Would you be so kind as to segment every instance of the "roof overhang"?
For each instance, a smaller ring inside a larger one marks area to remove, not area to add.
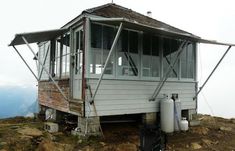
[[[18,45],[25,44],[24,39],[23,41],[22,37],[26,38],[28,43],[34,43],[48,41],[63,34],[69,30],[67,29],[57,29],[53,30],[41,31],[36,32],[24,33],[16,34],[14,39],[13,39],[9,45],[9,46],[13,46]]]
[[[176,38],[179,38],[187,40],[194,41],[200,43],[211,44],[229,46],[235,46],[235,44],[225,43],[212,40],[203,39],[199,37],[192,34],[186,34],[173,31],[163,28],[159,28],[142,24],[125,18],[98,18],[91,17],[90,20],[94,22],[104,23],[113,25],[117,26],[122,22],[125,28],[129,28],[137,30],[139,30],[147,32],[154,33],[162,35],[169,36]]]

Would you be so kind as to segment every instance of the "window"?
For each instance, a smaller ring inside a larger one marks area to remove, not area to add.
[[[142,68],[143,76],[148,77],[159,77],[160,69],[160,65],[159,48],[159,44],[160,42],[159,37],[151,36],[152,35],[143,34],[143,47]]]
[[[181,55],[181,76],[182,78],[186,78],[193,79],[194,78],[195,64],[195,53],[194,48],[192,43],[191,43],[187,45],[184,49]]]
[[[61,55],[61,42],[60,44],[61,40],[60,37],[58,40],[57,38],[55,45],[56,45],[55,48],[55,66],[54,71],[55,77],[60,77],[60,69],[61,63],[60,65]]]
[[[83,32],[84,31],[80,30],[76,32],[75,37],[75,41],[76,39],[75,44],[76,44],[75,49],[75,59],[74,57],[75,63],[74,62],[75,69],[75,74],[81,74],[82,72],[82,65],[83,61],[82,63],[83,51]]]
[[[69,76],[70,68],[70,34],[66,34],[61,37],[56,39],[55,44],[55,52],[54,65],[54,76],[58,78],[63,77],[67,77]]]
[[[69,76],[70,68],[70,34],[66,34],[63,36],[62,43],[62,71],[61,76],[64,77]]]
[[[117,45],[118,55],[118,75],[133,76],[138,76],[139,57],[138,50],[138,33],[136,32],[125,30],[123,30],[121,34]]]
[[[107,58],[112,45],[113,44],[114,36],[116,32],[115,28],[107,26],[95,24],[91,24],[91,44],[92,50],[91,48],[90,63],[90,73],[93,74],[101,74],[102,71],[104,67],[105,62]],[[113,60],[114,54],[115,53],[113,53],[107,65],[106,69],[104,73],[107,74],[113,74],[114,58]]]
[[[38,76],[41,76],[41,80],[48,80],[49,78],[49,77],[46,71],[45,72],[45,68],[49,73],[50,71],[50,57],[51,43],[49,40],[48,42],[44,42],[39,44],[39,50],[38,54],[39,60],[41,63],[44,63],[45,60],[44,68],[45,67],[44,69],[41,64],[38,63]]]
[[[177,56],[177,52],[181,42],[173,39],[164,38],[163,41],[163,69],[164,75],[162,76],[165,76],[169,67],[171,68],[171,72],[169,73],[168,77],[175,78],[179,77],[178,76],[179,70],[179,65],[178,61],[179,62],[178,60],[175,65],[174,66],[174,67],[171,66],[174,62]]]

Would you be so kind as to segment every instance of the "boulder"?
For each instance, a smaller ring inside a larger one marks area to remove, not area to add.
[[[191,148],[195,150],[203,148],[202,147],[199,143],[195,142],[194,142],[192,143],[191,144]]]

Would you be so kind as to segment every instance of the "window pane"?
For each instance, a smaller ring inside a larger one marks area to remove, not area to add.
[[[129,73],[129,68],[128,59],[127,52],[118,52],[118,75],[128,75]]]
[[[100,25],[95,24],[91,24],[91,47],[96,48],[101,48],[102,36],[102,26]]]
[[[91,52],[91,58],[90,69],[90,73],[95,74],[101,74],[101,70],[103,65],[102,60],[102,52],[99,48],[98,50],[96,49],[92,49]]]
[[[125,30],[123,30],[121,36],[121,41],[119,41],[117,46],[118,54],[118,73],[119,75],[134,76],[138,76],[138,66],[139,66],[138,62],[139,58],[138,51],[138,33]]]
[[[151,36],[146,34],[144,34],[143,37],[143,54],[146,55],[150,55],[151,53]]]
[[[183,78],[187,78],[187,48],[186,46],[181,54],[181,77]]]
[[[163,41],[163,60],[164,76],[165,76],[169,67],[170,67],[171,70],[169,76],[167,77],[171,77],[175,78],[178,77],[178,60],[176,63],[173,68],[172,66],[171,68],[171,66],[174,62],[176,60],[178,47],[179,47],[179,42],[175,40],[166,38],[164,38]]]
[[[188,68],[187,66],[188,70],[187,68],[188,74],[188,78],[193,78],[194,76],[193,77],[194,73],[194,59],[193,46],[194,45],[190,44],[188,46],[188,57],[187,55],[188,61]]]
[[[127,52],[128,50],[128,31],[127,30],[123,30],[121,34],[121,49],[122,47],[121,51],[123,52]]]
[[[143,76],[151,76],[151,55],[143,55]]]
[[[105,26],[103,26],[103,49],[111,49],[112,44],[114,39],[114,28]]]
[[[129,38],[128,36],[129,40],[129,52],[133,53],[137,53],[138,55],[138,33],[136,32],[129,31]]]
[[[80,33],[80,48],[78,49],[83,50],[84,40],[83,35],[84,37],[83,32],[81,29],[79,33]]]
[[[114,63],[113,58],[113,54],[110,58],[106,67],[106,69],[104,73],[107,74],[113,74],[113,65]],[[103,62],[102,71],[104,66],[104,65],[109,53],[109,51],[108,50],[104,50],[103,53]]]
[[[143,76],[149,76],[147,77],[151,76],[151,57],[152,59],[151,54],[151,36],[146,34],[144,34],[143,37],[143,69],[142,73],[143,71]]]
[[[160,73],[160,64],[159,49],[160,49],[159,45],[160,41],[159,37],[154,37],[156,36],[152,37],[152,53],[151,62],[152,60],[151,65],[151,70],[152,74],[150,74],[154,77],[159,77]]]
[[[80,41],[80,32],[79,31],[75,33],[77,34],[74,36],[76,36],[75,39],[76,39],[75,44],[76,45],[75,52],[74,63],[75,61],[74,66],[75,70],[75,74],[78,74],[79,70],[79,66],[78,63],[79,59],[79,55]]]
[[[193,44],[191,43],[187,45],[184,49],[181,56],[181,77],[183,78],[187,78],[191,79],[194,78],[194,74],[195,66],[194,68],[195,60],[195,53],[193,48]]]
[[[61,39],[57,39],[59,40],[56,40],[56,49],[55,64],[55,76],[58,77],[60,76],[60,63],[61,49]]]
[[[70,65],[69,67],[70,63],[70,34],[67,34],[63,36],[62,47],[62,71],[61,75],[63,76],[67,76],[69,75],[70,67],[69,69]]]

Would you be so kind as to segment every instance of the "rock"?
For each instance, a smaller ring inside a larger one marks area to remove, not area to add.
[[[202,147],[199,143],[195,142],[194,142],[192,143],[191,144],[191,148],[195,150],[197,149],[201,149]]]
[[[80,139],[78,140],[78,144],[80,144],[84,141],[81,139]]]
[[[85,146],[83,150],[84,151],[94,151],[94,148],[93,148],[89,146]]]
[[[43,135],[42,131],[41,131],[36,128],[33,128],[25,127],[23,128],[18,130],[18,134],[19,133],[23,135],[32,136],[36,137],[41,136]]]
[[[118,144],[116,151],[134,151],[138,150],[136,145],[131,143],[123,143],[119,145]]]
[[[98,142],[103,146],[107,145],[105,144],[107,143],[102,142]]]
[[[3,146],[8,144],[5,142],[0,142],[0,146]]]
[[[210,140],[206,139],[202,139],[202,140],[205,144],[209,146],[210,145],[215,144]]]
[[[230,127],[220,127],[219,129],[222,131],[232,131],[232,128]]]
[[[193,120],[189,122],[189,125],[192,126],[199,126],[200,125],[200,121],[198,120]]]
[[[49,140],[46,140],[42,141],[39,145],[37,150],[35,151],[69,151],[73,150],[73,146],[72,146],[68,144],[55,143]]]
[[[12,126],[9,128],[13,129],[17,129],[21,127],[19,126]]]
[[[230,121],[231,123],[235,124],[235,118],[231,118]]]
[[[202,135],[207,135],[209,131],[209,129],[205,127],[193,127],[192,132],[195,133]]]

